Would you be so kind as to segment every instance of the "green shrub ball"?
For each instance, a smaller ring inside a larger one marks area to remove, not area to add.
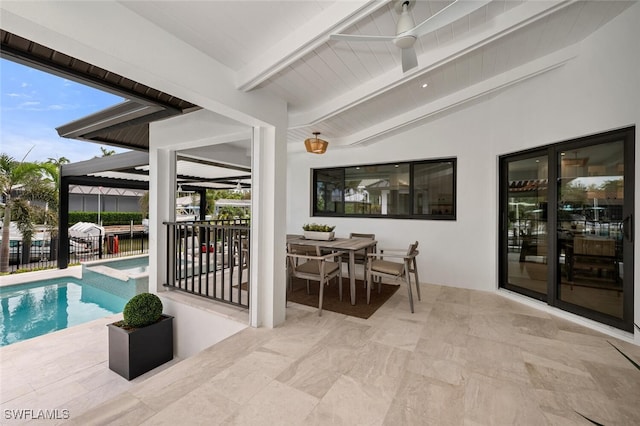
[[[156,322],[159,320],[162,314],[163,306],[161,301],[157,295],[148,293],[142,293],[131,298],[125,306],[123,312],[125,326],[138,328],[147,326]]]

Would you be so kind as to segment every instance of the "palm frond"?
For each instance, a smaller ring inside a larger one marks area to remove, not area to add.
[[[576,411],[576,413],[591,423],[597,426],[604,426],[604,425],[589,418],[579,412]]]
[[[639,370],[640,370],[640,365],[637,363],[609,341],[606,341],[621,354],[630,362]]]

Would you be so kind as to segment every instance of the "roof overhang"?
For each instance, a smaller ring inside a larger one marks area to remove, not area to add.
[[[148,123],[199,109],[198,106],[166,93],[157,90],[124,77],[11,33],[0,29],[0,57],[10,60],[123,97],[128,101],[56,128],[61,137],[84,140],[124,148],[147,151],[149,147],[149,138]]]
[[[132,151],[104,157],[99,157],[81,162],[61,165],[60,176],[71,184],[94,186],[101,186],[111,188],[148,189],[149,185],[149,153]],[[195,158],[187,156],[178,156],[176,165],[177,177],[177,185],[184,191],[194,191],[208,189],[224,189],[251,188],[251,172],[250,168],[237,165],[226,164],[205,159]]]

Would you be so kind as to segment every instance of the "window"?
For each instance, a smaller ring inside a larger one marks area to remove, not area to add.
[[[352,166],[340,168],[320,169],[313,170],[313,198],[312,203],[314,216],[343,216],[436,219],[455,220],[455,191],[456,159],[439,159],[409,162]]]

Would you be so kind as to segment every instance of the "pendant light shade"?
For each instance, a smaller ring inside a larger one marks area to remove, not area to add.
[[[309,138],[304,141],[307,152],[317,154],[321,154],[325,153],[328,145],[328,142],[324,140],[318,138],[319,132],[313,132],[314,136],[313,138]]]

